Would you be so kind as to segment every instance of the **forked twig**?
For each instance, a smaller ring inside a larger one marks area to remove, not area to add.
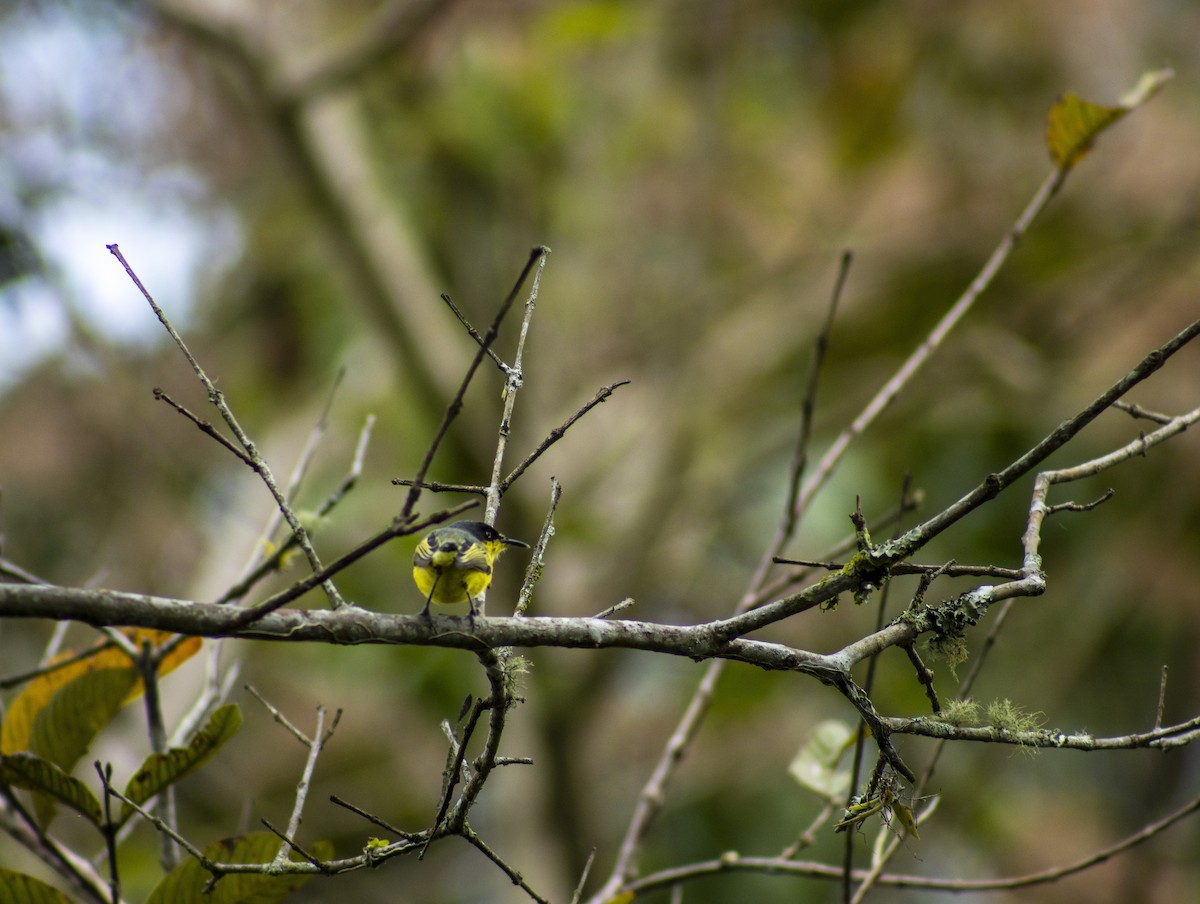
[[[891,403],[988,287],[1025,232],[1065,182],[1069,169],[1057,168],[1045,180],[974,279],[920,345],[831,446],[785,513],[783,523],[741,602],[748,607],[758,586],[764,583],[772,558],[780,553],[790,525],[796,524],[821,486],[829,479],[851,442]],[[710,663],[644,787],[626,830],[614,868],[593,901],[601,901],[616,894],[634,874],[641,844],[664,801],[666,786],[689,743],[702,722],[724,667],[721,662]],[[746,613],[731,620],[744,619],[748,630],[754,630],[804,608],[790,605],[787,599]],[[985,484],[989,498],[999,491],[990,478]],[[908,533],[914,537],[924,537],[928,524]],[[983,502],[982,498],[971,501],[972,508]],[[797,455],[796,459],[802,467],[805,456]],[[1105,403],[1111,404],[1123,391]],[[953,521],[963,516],[955,512]],[[1029,464],[1021,473],[1036,465]]]
[[[805,511],[817,492],[830,478],[853,440],[868,428],[908,384],[915,375],[940,347],[948,335],[990,285],[1005,262],[1034,221],[1066,181],[1069,170],[1056,167],[1042,184],[971,283],[891,378],[882,386],[848,427],[837,437],[818,464],[814,473],[802,489],[795,504],[797,518]]]
[[[616,862],[604,885],[589,901],[601,901],[613,896],[634,874],[642,843],[665,801],[667,785],[706,715],[726,665],[725,660],[713,660],[708,666],[640,794],[632,816],[620,845]],[[744,611],[755,604],[757,593],[765,582],[775,556],[779,555],[795,527],[796,521],[790,503],[783,513],[775,536],[747,584],[747,588],[735,611]],[[823,360],[828,343],[829,328],[841,295],[853,256],[848,251],[843,254],[829,303],[825,327],[817,337],[813,358]],[[790,471],[790,484],[799,486],[797,470],[804,468],[807,457],[806,449],[811,433],[811,410],[807,422],[802,412],[802,423]],[[813,366],[809,371],[804,408],[814,408],[820,367]]]
[[[500,483],[500,493],[504,492],[543,454],[564,436],[568,429],[591,410],[606,401],[618,388],[630,384],[630,380],[621,380],[602,387],[589,401],[585,403],[562,424],[551,431],[525,459],[508,475]]]
[[[499,308],[461,382],[455,396],[444,411],[442,419],[431,441],[413,478],[399,517],[405,519],[410,517],[419,498],[421,489],[437,451],[449,428],[461,409],[466,392],[477,370],[488,350],[497,338],[500,325],[508,314],[528,276],[547,250],[539,246],[533,250],[516,282]]]
[[[133,270],[115,243],[106,246],[110,252],[121,264],[191,367],[206,391],[210,402],[215,406],[245,453],[243,458],[261,479],[274,499],[308,560],[313,572],[322,571],[322,563],[305,530],[277,483],[270,467],[240,425],[226,401],[223,393],[208,376],[179,334]],[[323,581],[322,586],[333,608],[339,608],[345,604],[333,581]]]
[[[215,601],[219,604],[225,604],[242,598],[256,585],[267,576],[280,570],[287,555],[296,546],[295,535],[289,535],[275,551],[245,573],[241,579],[229,588]],[[349,470],[342,480],[316,510],[317,521],[328,515],[355,486],[361,475],[365,456],[375,423],[375,415],[368,415],[359,436]],[[260,544],[273,532],[273,527],[269,526],[263,532]]]

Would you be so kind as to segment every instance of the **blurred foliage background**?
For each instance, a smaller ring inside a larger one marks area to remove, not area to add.
[[[691,623],[730,612],[778,521],[798,424],[804,372],[843,248],[856,253],[817,403],[818,454],[963,289],[1050,169],[1041,138],[1046,109],[1063,89],[1111,103],[1147,69],[1170,64],[1178,75],[1161,96],[1104,136],[960,331],[855,448],[804,524],[794,555],[816,557],[847,533],[856,494],[869,515],[894,506],[907,473],[934,512],[1023,451],[1197,315],[1200,7],[1188,0],[973,3],[642,2],[274,0],[260,3],[14,1],[0,13],[0,499],[5,555],[49,580],[212,600],[239,574],[272,507],[246,469],[150,395],[156,385],[203,413],[201,388],[104,245],[117,241],[281,475],[289,472],[342,367],[347,371],[299,505],[316,505],[345,473],[366,414],[379,417],[359,486],[316,535],[327,560],[387,523],[403,496],[389,481],[411,474],[474,348],[437,296],[447,291],[476,323],[487,324],[535,244],[551,247],[515,420],[512,464],[607,382],[633,381],[571,431],[506,497],[499,524],[509,535],[535,540],[555,474],[566,489],[534,614],[589,615],[632,596],[631,618]],[[1167,721],[1196,712],[1199,586],[1196,438],[1187,436],[1070,494],[1085,502],[1113,486],[1116,499],[1092,513],[1051,522],[1043,545],[1050,592],[1017,607],[974,694],[1045,713],[1047,725],[1113,736],[1152,727],[1162,665],[1170,666]],[[630,653],[538,650],[504,752],[536,759],[492,781],[474,827],[542,892],[565,900],[592,846],[604,875],[639,790],[702,670],[698,664]],[[430,823],[445,753],[438,723],[485,684],[474,658],[449,651],[235,644],[223,654],[300,725],[319,702],[347,712],[319,767],[304,830],[353,854],[373,829],[325,800],[333,792],[415,830]],[[1009,748],[954,746],[941,761],[941,811],[895,864],[897,871],[966,878],[1025,873],[1077,859],[1132,832],[1197,793],[1199,752],[1016,756]],[[845,703],[812,682],[732,668],[643,858],[645,870],[721,854],[777,854],[806,826],[820,804],[786,775],[787,763],[821,718],[849,716]],[[248,721],[239,739],[182,790],[183,830],[199,844],[285,815],[304,755],[240,689]],[[496,901],[521,898],[475,850],[451,841],[416,860],[309,886],[296,900]],[[989,896],[988,901],[1179,901],[1200,898],[1195,822],[1062,885]],[[482,484],[492,458],[503,380],[491,369],[478,378],[431,478]],[[1028,482],[969,519],[920,558],[1018,565]],[[345,595],[368,609],[418,611],[408,573],[411,542],[362,561],[340,579]],[[834,901],[836,889],[816,882],[734,876],[692,886],[684,900]],[[844,603],[834,614],[809,613],[768,636],[825,652],[869,630],[876,613]],[[1171,413],[1196,406],[1200,352],[1188,350],[1132,400]],[[884,656],[875,701],[887,713],[921,714],[927,705],[900,653]],[[1079,462],[1138,435],[1138,424],[1111,412],[1052,462]],[[4,673],[35,664],[52,625],[3,624]],[[140,714],[131,707],[124,735],[96,753],[128,768],[142,757]],[[149,830],[138,829],[145,853],[127,855],[131,897],[157,878]],[[491,612],[506,612],[523,562],[509,558],[491,595]],[[167,680],[181,710],[200,679],[197,664]],[[825,832],[812,854],[837,862],[841,838]],[[37,871],[11,843],[0,839],[0,862]],[[934,661],[942,695],[955,696],[956,676]],[[903,739],[902,752],[919,767],[929,745]],[[877,900],[926,901],[925,894],[879,890]],[[425,512],[458,500],[425,497]],[[895,583],[893,609],[912,585]]]

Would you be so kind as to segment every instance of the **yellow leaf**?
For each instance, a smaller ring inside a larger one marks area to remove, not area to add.
[[[893,814],[898,820],[905,831],[908,835],[915,839],[920,840],[920,837],[915,817],[913,811],[906,805],[899,801],[894,801],[891,808]]]
[[[1121,107],[1105,107],[1082,99],[1073,92],[1067,92],[1058,99],[1051,109],[1047,120],[1046,137],[1047,145],[1053,160],[1060,169],[1069,169],[1078,163],[1091,148],[1098,134],[1126,114],[1127,110]]]
[[[46,673],[32,680],[11,703],[0,731],[0,754],[12,754],[28,750],[35,720],[57,691],[89,670],[85,664],[87,659]],[[67,658],[74,654],[64,653],[51,662]]]
[[[0,755],[29,750],[35,722],[57,694],[73,682],[87,675],[103,671],[132,669],[131,659],[115,646],[100,644],[93,654],[43,674],[32,680],[12,702],[0,728]],[[160,676],[169,673],[197,652],[203,643],[200,638],[190,637],[164,658],[159,670]],[[177,635],[166,632],[143,629],[123,629],[122,633],[138,646],[146,641],[159,646]],[[144,692],[139,678],[130,687],[122,703],[130,702]],[[73,651],[65,651],[51,660],[49,666],[70,659],[76,655]]]
[[[1046,128],[1046,143],[1054,164],[1064,171],[1075,166],[1090,150],[1100,133],[1154,96],[1173,75],[1172,70],[1164,69],[1145,73],[1134,88],[1115,106],[1100,105],[1081,98],[1073,92],[1067,92],[1058,99],[1049,111]]]

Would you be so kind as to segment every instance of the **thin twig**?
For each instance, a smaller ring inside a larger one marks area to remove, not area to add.
[[[1162,724],[1165,708],[1165,704],[1168,674],[1168,666],[1164,664],[1161,670],[1160,686],[1154,726],[1156,730],[1160,729]]]
[[[261,817],[260,823],[279,838],[282,842],[279,854],[276,859],[278,863],[292,862],[286,851],[291,850],[300,855],[304,860],[323,872],[333,873],[326,868],[321,860],[309,852],[295,840],[293,836],[279,829],[269,820]]]
[[[154,754],[163,755],[167,749],[167,736],[161,706],[158,677],[163,658],[166,654],[165,649],[156,651],[151,640],[147,638],[142,641],[140,653],[134,661],[142,679],[143,687],[143,700],[151,749]],[[178,825],[173,785],[168,785],[159,796],[154,809],[165,822],[173,826]],[[160,861],[165,872],[169,872],[178,863],[177,850],[165,836],[161,837]]]
[[[485,347],[483,338],[475,329],[461,310],[456,305],[449,294],[443,292],[440,296],[471,337],[487,354],[500,371],[504,373],[508,373],[508,367],[498,355],[489,347]]]
[[[162,389],[155,387],[152,392],[155,399],[163,402],[190,421],[202,432],[216,441],[232,454],[238,458],[247,466],[254,470],[254,462],[248,455],[222,434],[209,422],[199,417],[184,406],[177,402]]]
[[[253,469],[267,487],[305,554],[313,572],[320,572],[323,566],[302,525],[281,491],[269,466],[242,428],[224,398],[223,394],[205,372],[182,338],[140,280],[115,244],[105,246],[121,264],[189,364],[207,392],[209,401],[214,405],[246,454]],[[345,604],[333,583],[327,580],[321,584],[333,608],[339,608]]]
[[[933,680],[934,672],[925,665],[913,644],[906,644],[903,648],[915,670],[918,681],[924,688],[932,710],[935,715],[941,715],[942,709]]]
[[[951,331],[971,309],[976,301],[989,286],[1023,235],[1065,182],[1068,171],[1057,167],[1043,182],[1030,201],[967,288],[897,371],[877,392],[853,421],[836,439],[819,462],[814,473],[798,495],[795,506],[797,518],[806,510],[817,492],[830,478],[852,442],[871,425],[909,383],[913,377],[940,347]]]
[[[463,828],[462,836],[470,843],[479,850],[507,876],[512,883],[526,893],[528,897],[539,904],[550,904],[549,900],[534,891],[521,874],[509,865],[485,843],[468,825]]]
[[[345,367],[338,370],[321,411],[308,436],[289,477],[285,490],[285,496],[290,503],[294,502],[304,478],[328,426],[328,419],[337,392],[345,378]],[[282,512],[276,507],[271,514],[251,552],[251,556],[243,571],[243,581],[261,562],[264,550],[268,548],[282,518]],[[277,561],[282,561],[282,550],[295,545],[295,536],[289,536],[281,545]]]
[[[0,690],[7,690],[75,664],[116,646],[115,641],[109,640],[60,660],[20,673],[0,679]]]
[[[981,483],[958,500],[873,553],[871,559],[883,577],[892,565],[906,558],[1030,472],[1073,438],[1128,391],[1154,374],[1172,357],[1200,334],[1200,320],[1196,320],[1161,346],[1147,354],[1133,369],[1103,392],[1088,406],[1067,419],[1025,453],[999,471],[988,475]],[[815,591],[809,588],[724,621],[731,632],[741,636],[810,608]],[[1181,432],[1200,418],[1200,408],[1109,455],[1061,473],[1058,481],[1097,473]],[[1030,567],[1034,553],[1027,551],[1022,571],[1026,578],[986,590],[989,603],[1028,593],[1040,582],[1037,570]],[[857,586],[862,576],[850,582],[845,571],[826,578],[813,587],[823,587],[829,593],[842,583]],[[1045,510],[1034,508],[1026,537],[1035,536]]]
[[[360,432],[349,470],[337,487],[329,494],[316,511],[316,518],[318,522],[329,514],[355,486],[361,475],[366,452],[375,423],[375,415],[368,415]],[[239,581],[227,589],[216,602],[220,604],[226,604],[242,598],[259,582],[268,575],[280,570],[287,554],[298,544],[294,535],[289,535],[272,554],[245,573]],[[273,531],[272,527],[263,532],[262,545]],[[257,557],[257,552],[251,562]]]
[[[1089,503],[1078,503],[1072,502],[1062,503],[1049,507],[1046,512],[1047,517],[1063,512],[1078,513],[1086,513],[1092,511],[1100,505],[1110,500],[1114,495],[1114,490],[1109,489],[1101,496]]]
[[[409,842],[421,838],[421,833],[410,833],[398,828],[379,817],[339,797],[335,794],[331,794],[329,800],[333,803],[344,808],[370,822],[374,825],[386,831],[399,836]]]
[[[160,832],[168,837],[185,850],[205,868],[210,870],[217,865],[204,855],[201,849],[197,847],[157,816],[145,810],[142,806],[125,796],[114,787],[107,787],[106,792],[131,808]]]
[[[636,605],[636,601],[632,598],[625,598],[619,602],[602,610],[592,617],[596,619],[606,619],[619,612],[624,611]]]
[[[485,522],[494,525],[499,512],[500,501],[507,484],[502,485],[501,473],[511,431],[511,424],[518,394],[523,385],[523,358],[525,345],[534,313],[549,249],[543,246],[530,282],[530,289],[524,305],[524,313],[519,330],[517,344],[512,366],[504,368],[506,379],[504,394],[504,402],[493,461],[491,478],[485,497]]]
[[[534,450],[507,476],[500,483],[501,494],[505,491],[543,454],[554,444],[562,438],[570,427],[591,410],[608,399],[617,388],[630,384],[630,380],[622,380],[603,387],[596,393],[594,397],[583,405],[561,425],[550,432]]]
[[[589,875],[596,855],[596,847],[591,847],[580,876],[571,898],[570,904],[579,904]]]
[[[428,446],[414,477],[399,517],[405,519],[411,516],[420,495],[421,487],[432,464],[435,455],[449,428],[461,409],[466,391],[486,353],[498,336],[499,327],[509,312],[528,276],[545,253],[546,249],[540,247],[533,249],[520,275],[498,310],[462,380],[454,397],[444,411],[441,422]]]
[[[811,441],[820,377],[830,343],[837,311],[853,261],[853,252],[847,248],[842,254],[833,290],[828,303],[824,322],[814,341],[813,351],[809,359],[808,371],[802,404],[800,428],[792,462],[788,472],[788,491],[783,520],[777,534],[776,541],[782,549],[781,537],[786,543],[794,534],[801,511],[797,505],[802,480],[807,467],[809,446]]]
[[[452,731],[447,731],[451,746],[444,777],[442,795],[433,825],[425,834],[425,841],[418,859],[423,859],[430,844],[439,837],[443,830],[453,797],[454,791],[465,772],[466,749],[482,714],[493,707],[492,701],[477,700],[471,708],[470,717],[463,726],[461,738],[454,735]]]
[[[956,563],[937,565],[906,562],[899,562],[890,570],[893,576],[941,574],[947,577],[990,577],[1011,580],[1019,579],[1022,575],[1021,569],[994,565],[965,565]],[[808,560],[777,557],[775,563],[799,566],[826,571],[838,571],[845,567],[846,562],[833,560]]]
[[[634,875],[641,846],[666,799],[666,789],[685,751],[698,731],[706,715],[725,667],[725,661],[715,660],[708,665],[690,700],[639,795],[637,803],[619,848],[617,859],[605,883],[591,900],[604,900],[612,897]],[[790,504],[785,507],[774,538],[761,558],[735,611],[742,612],[757,604],[757,595],[769,574],[773,557],[779,555],[794,532],[796,521]],[[802,421],[796,452],[789,470],[789,484],[799,486],[800,472],[805,468],[807,443],[811,434],[811,416],[806,423],[802,409]],[[815,400],[818,377],[828,341],[827,335],[823,333],[817,338],[810,366],[805,397]],[[847,251],[843,255],[829,304],[826,321],[831,324],[853,256]]]
[[[0,576],[12,579],[16,581],[30,584],[43,585],[47,585],[50,583],[22,567],[4,557],[0,557]]]
[[[533,548],[514,610],[514,617],[522,617],[527,610],[532,598],[533,590],[540,578],[545,566],[545,553],[550,539],[554,534],[554,516],[562,494],[562,484],[552,475],[551,480],[551,495],[550,502],[539,537]]]
[[[286,718],[281,711],[264,698],[254,687],[246,684],[246,689],[272,714],[274,719],[306,747],[308,751],[303,771],[297,785],[293,806],[286,831],[282,836],[285,842],[280,848],[273,862],[273,866],[277,867],[289,861],[288,849],[295,846],[293,841],[298,831],[316,763],[318,758],[335,731],[342,715],[341,708],[336,711],[327,730],[325,724],[326,711],[323,705],[317,705],[316,725],[312,737],[307,736]],[[309,861],[319,866],[319,862],[300,851]]]
[[[109,872],[109,886],[112,904],[116,904],[121,900],[120,893],[119,864],[115,840],[116,824],[111,813],[111,801],[116,792],[112,784],[112,764],[103,764],[96,760],[93,765],[100,779],[103,790],[103,821],[102,830],[104,838]]]
[[[1171,416],[1146,409],[1139,405],[1118,401],[1113,407],[1129,414],[1135,418],[1141,418],[1151,420],[1160,424],[1165,424],[1171,420]]]
[[[449,483],[432,481],[419,481],[403,478],[396,478],[392,480],[392,485],[414,487],[432,492],[449,492],[485,496],[487,492],[487,487],[482,485]]]
[[[851,806],[859,781],[866,748],[866,731],[858,730],[856,737],[846,804],[847,810]],[[850,902],[852,895],[852,884],[851,879],[854,853],[853,834],[847,833],[843,846],[843,862],[844,878],[842,886],[843,901]],[[881,630],[884,625],[891,582],[883,586],[876,609],[875,632]],[[868,698],[873,692],[879,657],[872,657],[869,661],[863,687]],[[904,501],[910,497],[911,474],[906,473],[901,483],[898,510],[904,510]],[[901,522],[898,517],[892,527],[893,540],[898,534]],[[861,513],[856,499],[857,518],[861,519]],[[907,647],[912,657],[912,644]],[[933,580],[924,577],[923,581]]]
[[[958,893],[1006,890],[1031,887],[1053,883],[1088,869],[1149,840],[1200,810],[1200,798],[1196,798],[1167,816],[1148,825],[1117,843],[1070,864],[1015,877],[972,880],[931,878],[926,876],[880,873],[874,883],[885,887],[920,889],[925,891]],[[719,859],[663,870],[628,883],[626,890],[641,895],[654,890],[671,887],[679,883],[722,873],[741,872],[782,875],[791,875],[841,881],[842,867],[818,862],[768,858],[745,857],[732,853]],[[864,882],[872,876],[871,871],[855,870],[853,879]]]

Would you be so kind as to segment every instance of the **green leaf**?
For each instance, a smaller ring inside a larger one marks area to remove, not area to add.
[[[308,882],[313,876],[297,874],[276,876],[257,874],[229,874],[220,879],[209,895],[203,892],[212,875],[195,860],[189,858],[169,873],[150,894],[145,904],[275,904]],[[211,861],[245,864],[272,862],[282,842],[272,833],[261,832],[218,841],[202,851]],[[317,841],[307,848],[310,853],[322,860],[332,858],[332,845],[326,841]],[[299,859],[293,852],[292,859]]]
[[[13,871],[0,868],[0,904],[73,904],[70,898],[51,886],[33,877]]]
[[[65,772],[70,772],[89,747],[100,730],[107,726],[125,701],[131,689],[138,682],[138,674],[131,668],[99,670],[81,675],[57,692],[46,707],[37,715],[30,740],[30,750],[57,764]]]
[[[833,801],[844,799],[849,789],[850,779],[849,769],[838,769],[838,763],[844,753],[855,741],[855,730],[846,723],[836,720],[825,720],[817,726],[812,736],[801,748],[789,766],[789,773],[803,786],[826,800]]]
[[[0,776],[11,785],[44,794],[70,807],[91,821],[94,825],[99,826],[102,820],[101,804],[87,785],[67,774],[55,764],[32,753],[24,752],[0,758]]]
[[[1066,92],[1053,105],[1048,116],[1046,131],[1047,146],[1056,165],[1061,169],[1069,169],[1078,163],[1090,150],[1098,134],[1124,116],[1127,111],[1120,107],[1107,107],[1084,100],[1073,92]]]
[[[230,703],[215,710],[206,726],[194,736],[186,748],[173,748],[162,754],[154,754],[147,758],[127,784],[124,795],[139,805],[159,793],[165,788],[204,765],[238,730],[242,723],[242,715],[238,706]],[[135,812],[129,804],[123,804],[119,822],[124,822]]]
[[[137,673],[131,668],[85,671],[59,689],[39,708],[31,709],[24,717],[34,713],[28,739],[28,751],[50,761],[68,775],[87,750],[100,730],[107,726],[128,697],[130,691],[138,682]],[[54,796],[37,791],[34,796],[34,806],[42,826],[48,826],[55,814]]]
[[[35,749],[32,738],[36,721],[61,690],[89,674],[112,671],[125,671],[133,668],[129,656],[116,646],[100,646],[83,658],[50,670],[31,681],[11,703],[0,730],[0,755]],[[192,637],[178,645],[159,665],[159,676],[169,673],[201,649],[201,639]],[[128,628],[121,631],[138,648],[146,641],[159,646],[174,639],[175,635],[161,631]],[[132,683],[124,701],[129,702],[143,692],[140,678]],[[51,665],[73,657],[73,652],[65,651],[52,660]]]
[[[1082,99],[1072,91],[1061,96],[1050,109],[1047,120],[1046,133],[1047,147],[1056,166],[1063,170],[1068,170],[1077,164],[1090,150],[1100,133],[1154,96],[1173,75],[1172,70],[1165,69],[1145,73],[1134,88],[1115,106],[1105,106]]]

